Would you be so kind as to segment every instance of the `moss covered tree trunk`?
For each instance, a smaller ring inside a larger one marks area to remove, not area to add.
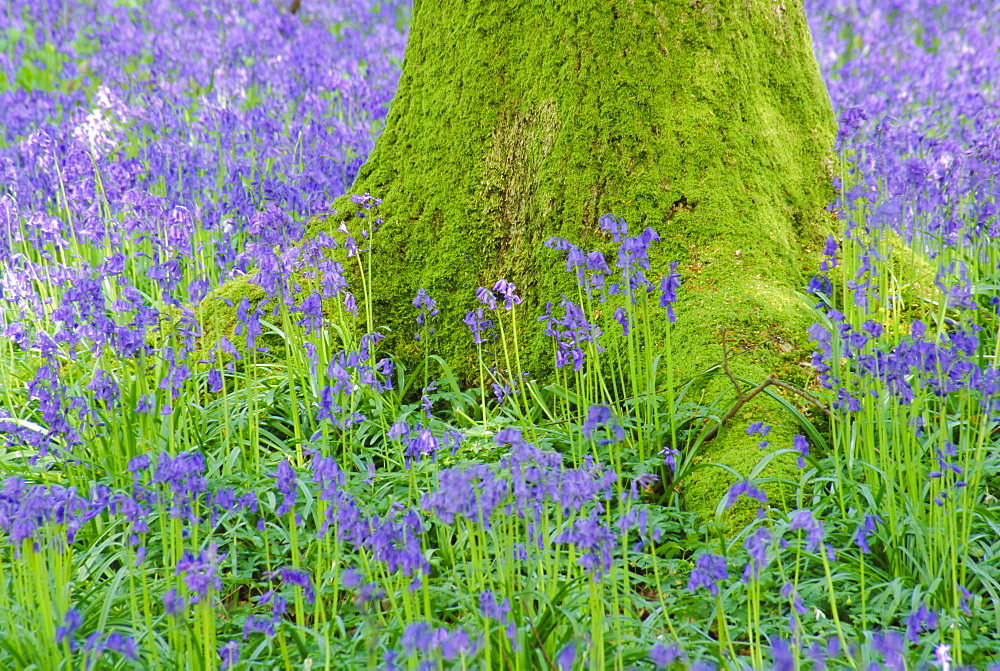
[[[662,235],[654,262],[680,261],[685,282],[678,326],[681,359],[719,358],[717,324],[724,324],[748,341],[760,342],[756,332],[790,324],[800,305],[791,292],[802,285],[804,254],[816,249],[830,226],[824,208],[831,199],[831,152],[835,125],[800,0],[602,0],[522,1],[416,0],[401,81],[383,132],[351,190],[384,199],[379,212],[386,222],[374,242],[377,322],[391,324],[395,333],[411,335],[414,311],[409,305],[419,287],[442,303],[437,346],[453,362],[470,358],[474,350],[461,316],[474,305],[473,291],[503,276],[518,284],[530,304],[556,299],[569,280],[559,255],[541,244],[550,236],[562,236],[588,249],[608,244],[597,219],[606,212],[624,218],[635,231],[650,225]],[[344,216],[325,223],[334,228]]]
[[[652,253],[654,275],[676,259],[685,281],[677,308],[673,358],[679,376],[699,371],[720,360],[719,326],[729,329],[731,343],[759,345],[733,361],[735,373],[759,379],[788,363],[786,353],[800,354],[809,308],[794,294],[828,231],[834,118],[814,54],[801,0],[415,0],[402,77],[383,132],[351,190],[383,199],[378,213],[386,221],[373,243],[375,323],[390,325],[403,360],[413,348],[413,297],[421,287],[440,303],[435,348],[459,370],[474,371],[475,349],[461,316],[475,306],[474,291],[503,277],[517,284],[531,315],[574,285],[560,254],[542,245],[551,236],[561,236],[587,249],[612,247],[597,222],[607,212],[625,219],[633,232],[650,225],[663,237]],[[525,368],[539,370],[552,366],[552,344],[532,319],[526,319]],[[351,221],[350,203],[343,198],[339,215],[313,225],[313,233]],[[724,460],[739,465],[739,449]]]

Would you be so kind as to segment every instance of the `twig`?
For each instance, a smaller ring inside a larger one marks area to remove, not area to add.
[[[726,415],[721,419],[719,423],[707,430],[702,436],[699,442],[706,442],[712,440],[717,435],[720,428],[729,420],[738,413],[741,408],[754,397],[761,392],[768,386],[774,383],[775,379],[773,375],[769,375],[768,377],[748,393],[744,396],[740,396]]]
[[[807,393],[792,386],[780,380],[776,379],[771,382],[771,384],[799,396],[812,404],[827,414],[830,419],[834,419],[832,412],[818,400]]]
[[[545,650],[543,641],[541,639],[533,621],[529,617],[529,624],[539,647],[539,651],[541,652],[545,660],[552,669],[557,669],[557,666],[549,656]],[[522,605],[524,605],[524,598],[522,595]]]
[[[833,420],[833,415],[822,403],[808,394],[780,380],[773,374],[768,376],[748,393],[744,395],[739,381],[729,368],[728,361],[728,353],[724,328],[720,328],[720,333],[722,348],[722,370],[732,383],[737,395],[737,399],[733,406],[721,419],[717,424],[707,429],[700,438],[699,443],[707,442],[715,438],[721,428],[741,410],[744,405],[768,387],[773,385],[803,398],[822,410]]]
[[[726,330],[724,326],[720,326],[720,337],[722,349],[722,369],[732,383],[736,391],[737,398],[741,405],[745,403],[741,385],[737,379],[732,373],[728,365],[728,353],[726,339]]]

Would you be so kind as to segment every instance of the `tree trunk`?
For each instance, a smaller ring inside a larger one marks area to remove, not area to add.
[[[562,236],[586,249],[611,249],[610,238],[598,228],[599,216],[609,212],[626,220],[633,232],[652,226],[663,239],[652,250],[653,277],[675,259],[684,280],[677,309],[673,357],[678,375],[697,372],[721,359],[720,326],[730,330],[730,342],[760,345],[734,360],[735,373],[759,379],[787,364],[789,353],[800,358],[809,309],[795,294],[832,224],[825,208],[832,198],[833,113],[814,55],[801,0],[415,0],[402,77],[383,132],[351,190],[384,199],[378,213],[386,221],[373,241],[375,323],[389,325],[403,361],[413,350],[413,297],[421,287],[440,303],[434,349],[464,374],[475,370],[475,348],[461,317],[476,305],[473,291],[502,277],[516,283],[532,318],[574,284],[561,254],[542,245],[551,236]],[[524,319],[526,369],[540,372],[552,366],[552,342],[531,319]],[[332,231],[353,213],[344,198],[339,215],[313,225],[311,232]]]
[[[606,0],[522,1],[416,0],[402,77],[383,132],[351,190],[384,199],[379,211],[386,223],[374,240],[376,319],[409,339],[414,311],[409,305],[419,287],[442,303],[436,346],[453,363],[471,359],[474,349],[461,316],[474,305],[473,291],[502,277],[517,283],[530,305],[556,299],[571,280],[558,253],[541,244],[555,234],[589,249],[609,245],[597,222],[605,212],[624,218],[634,231],[650,225],[663,237],[653,260],[661,271],[670,260],[680,260],[685,282],[678,326],[681,356],[705,361],[704,346],[717,361],[720,349],[714,323],[726,324],[752,342],[799,311],[790,291],[802,286],[803,252],[815,251],[828,231],[834,123],[830,103],[815,60],[801,2],[766,0]],[[551,359],[551,344],[540,334],[531,350],[535,366]],[[347,215],[324,222],[332,229]]]

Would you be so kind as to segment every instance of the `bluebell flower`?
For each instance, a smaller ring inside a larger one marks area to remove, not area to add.
[[[883,665],[879,668],[891,671],[902,671],[906,670],[905,655],[905,642],[901,633],[894,631],[877,632],[872,635],[872,649],[883,657]]]
[[[484,341],[481,334],[493,327],[493,321],[485,319],[483,308],[478,308],[474,311],[468,311],[463,321],[468,327],[473,336],[473,342],[481,345]]]
[[[683,652],[678,644],[674,643],[666,646],[660,643],[656,643],[650,650],[648,654],[650,661],[653,662],[657,669],[664,669],[668,667],[676,661],[683,659]]]
[[[793,531],[798,530],[805,531],[807,538],[806,548],[810,551],[815,550],[822,542],[825,537],[825,533],[821,523],[813,517],[812,511],[805,509],[801,509],[792,513],[789,524],[788,529]]]
[[[221,661],[221,669],[231,669],[238,663],[240,656],[240,651],[238,641],[231,640],[226,643],[219,646],[219,654]]]
[[[871,551],[869,546],[867,540],[874,532],[877,524],[882,524],[883,522],[879,516],[874,514],[865,514],[862,524],[859,524],[854,536],[854,540],[861,552],[867,554]]]
[[[57,628],[55,638],[56,644],[60,644],[64,641],[69,642],[71,649],[75,647],[75,643],[73,639],[76,631],[82,623],[82,617],[76,609],[68,609],[64,616],[63,623]]]
[[[595,431],[600,428],[606,428],[611,434],[612,438],[599,440],[599,444],[617,443],[624,439],[624,432],[617,419],[607,406],[599,405],[591,405],[588,410],[588,416],[582,428],[582,432],[586,438],[592,439]]]
[[[746,496],[762,503],[767,502],[767,495],[763,490],[752,485],[749,480],[744,479],[736,482],[729,488],[725,501],[725,508],[727,509],[733,506],[740,496]]]
[[[279,571],[283,583],[293,585],[302,589],[305,601],[312,604],[315,600],[315,592],[310,575],[307,571],[296,569],[289,567],[283,567]]]
[[[677,463],[677,459],[680,455],[680,451],[674,448],[664,447],[661,452],[664,456],[664,465],[671,469],[671,470],[676,475]]]
[[[773,540],[773,535],[767,527],[761,527],[746,539],[743,546],[748,551],[749,561],[743,572],[742,582],[759,579],[760,572],[768,566],[767,552]]]
[[[573,544],[580,555],[578,560],[581,566],[597,581],[610,570],[612,562],[612,553],[616,545],[616,535],[601,518],[595,508],[588,517],[578,518],[570,529],[557,536],[556,542]]]
[[[935,631],[938,627],[938,615],[934,610],[930,609],[923,602],[906,617],[906,639],[915,644],[920,643],[919,633],[926,631]]]
[[[419,308],[419,312],[416,321],[417,325],[422,327],[427,325],[430,319],[437,316],[439,313],[437,306],[437,302],[428,295],[425,289],[419,288],[417,292],[416,296],[412,302],[413,306]],[[429,328],[427,333],[434,334],[434,328]],[[420,340],[420,334],[416,334],[415,338]]]
[[[800,434],[796,434],[793,438],[793,448],[798,452],[797,463],[798,468],[804,468],[806,464],[805,457],[809,457],[809,445],[806,438]]]
[[[628,233],[628,226],[624,219],[618,218],[611,214],[605,214],[599,220],[599,225],[601,229],[611,234],[614,242],[621,242],[622,238]]]
[[[494,311],[497,307],[496,297],[493,292],[483,287],[479,287],[476,291],[476,299],[480,302],[487,308]]]
[[[522,299],[516,295],[516,285],[504,279],[499,279],[493,286],[492,291],[498,293],[503,298],[505,309],[510,310],[516,305],[521,303]]]
[[[624,308],[620,306],[613,312],[613,317],[620,325],[623,331],[623,335],[627,336],[629,332],[629,324],[627,312]]]
[[[162,601],[166,615],[176,616],[182,614],[186,607],[185,599],[176,588],[172,588],[164,594]]]
[[[576,658],[576,652],[575,645],[571,642],[564,647],[557,653],[555,661],[557,669],[560,671],[571,671]]]
[[[186,550],[176,566],[175,575],[181,576],[186,587],[191,594],[190,603],[197,604],[209,596],[210,592],[220,590],[222,586],[221,579],[218,574],[218,567],[226,555],[218,553],[217,546],[213,543],[207,549],[200,552],[197,556]]]
[[[343,571],[341,578],[341,585],[346,588],[352,589],[362,584],[363,576],[356,568],[350,567]]]
[[[681,287],[681,275],[675,271],[679,263],[675,261],[670,264],[668,274],[662,278],[660,286],[661,296],[660,307],[666,307],[668,321],[672,323],[676,320],[673,309],[673,305],[677,300],[676,290]]]
[[[691,573],[687,586],[688,590],[694,593],[700,588],[706,588],[713,596],[719,593],[718,583],[728,578],[726,557],[709,553],[702,553],[696,560],[695,566]]]
[[[278,516],[286,514],[294,508],[297,496],[296,477],[295,473],[287,459],[285,459],[278,463],[277,471],[268,476],[275,478],[276,482],[275,486],[279,493],[283,494],[283,500],[281,504],[275,512]]]
[[[510,611],[510,604],[509,599],[504,599],[502,606],[497,602],[495,593],[491,590],[485,590],[480,595],[480,608],[484,616],[503,621],[505,620]]]
[[[776,636],[769,639],[770,648],[773,661],[772,671],[794,671],[798,668],[788,640]]]

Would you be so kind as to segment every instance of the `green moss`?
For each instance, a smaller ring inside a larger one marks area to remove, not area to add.
[[[375,322],[395,334],[412,334],[412,296],[423,287],[440,303],[435,348],[465,380],[475,380],[475,350],[461,316],[475,306],[474,290],[503,277],[519,285],[528,314],[539,315],[545,301],[576,292],[561,255],[542,246],[550,236],[564,237],[586,249],[614,250],[597,221],[606,212],[625,218],[634,232],[651,225],[663,238],[652,259],[654,277],[676,259],[684,276],[673,360],[681,380],[719,361],[719,326],[728,329],[730,342],[749,346],[733,363],[737,373],[752,379],[795,367],[810,317],[795,294],[833,222],[824,208],[830,200],[834,117],[813,53],[801,1],[744,0],[738,3],[702,0],[570,0],[545,9],[535,3],[485,3],[462,0],[416,0],[402,76],[381,137],[351,191],[379,196],[384,225],[373,238]],[[542,378],[551,365],[551,344],[532,320],[525,319],[524,367]],[[355,227],[354,206],[345,198],[334,204],[341,214],[313,224],[310,232],[333,232],[343,221]],[[742,467],[756,461],[733,440],[719,440]],[[403,362],[414,362],[409,337],[398,337],[393,347]],[[221,289],[236,302],[239,289]]]
[[[598,218],[608,211],[626,219],[634,231],[652,225],[664,239],[653,263],[658,272],[671,260],[680,260],[687,283],[683,300],[698,306],[707,292],[722,291],[737,311],[745,299],[753,307],[803,284],[801,270],[832,225],[824,208],[832,196],[830,180],[833,115],[813,55],[802,7],[793,3],[781,12],[773,2],[622,2],[564,2],[558,11],[544,12],[530,3],[417,2],[401,82],[384,131],[351,191],[381,197],[385,225],[376,237],[376,322],[408,334],[412,297],[421,286],[441,302],[443,321],[436,340],[443,356],[472,378],[474,349],[460,317],[474,305],[473,291],[503,276],[519,284],[532,313],[563,292],[575,294],[560,255],[541,245],[551,235],[610,252],[614,246],[598,228]],[[551,359],[550,345],[538,330],[526,347],[530,367],[540,373]],[[344,198],[335,205],[342,213],[312,227],[329,232],[350,219],[355,207]],[[746,288],[731,284],[745,275]],[[699,355],[691,370],[708,361]]]
[[[251,283],[249,276],[240,276],[230,280],[211,291],[201,303],[195,313],[202,326],[202,349],[206,352],[215,346],[221,337],[227,338],[245,358],[247,354],[246,339],[245,335],[241,337],[235,334],[237,322],[237,308],[245,296],[249,300],[249,304],[254,307],[268,296],[262,288]],[[266,342],[256,343],[262,347],[274,347],[273,336]]]

